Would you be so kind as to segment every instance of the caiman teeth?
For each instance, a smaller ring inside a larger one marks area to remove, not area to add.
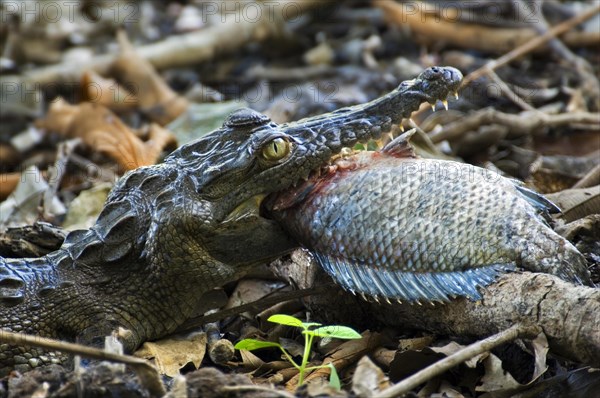
[[[435,103],[430,103],[431,108],[434,113],[436,110]]]
[[[457,100],[459,99],[459,95],[457,91],[456,91],[453,93],[456,100]]]
[[[352,155],[354,152],[355,151],[351,148],[347,147],[343,147],[340,151],[340,157],[344,158],[347,157],[352,156]]]
[[[446,111],[448,111],[449,107],[448,105],[448,101],[447,100],[443,100],[441,101]]]
[[[404,134],[405,130],[405,129],[402,123],[400,123],[399,126],[400,129]]]

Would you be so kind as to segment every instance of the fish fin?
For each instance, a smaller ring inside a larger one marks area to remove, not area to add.
[[[381,152],[389,155],[394,157],[403,158],[416,158],[417,156],[410,142],[411,137],[416,133],[416,129],[411,129],[391,141],[381,149]]]
[[[484,287],[494,282],[497,277],[503,273],[515,270],[515,266],[508,264],[495,264],[462,271],[419,273],[392,270],[384,267],[378,267],[354,263],[345,259],[313,253],[317,261],[326,272],[339,284],[345,289],[372,297],[378,296],[401,301],[416,302],[421,300],[431,302],[435,301],[445,302],[454,297],[466,297],[472,300],[481,300],[481,295],[478,290],[479,287]]]
[[[548,199],[542,195],[519,184],[515,184],[516,188],[521,195],[532,205],[539,211],[542,212],[552,214],[561,212],[560,208]]]
[[[560,213],[561,209],[548,199],[542,195],[534,191],[527,188],[520,182],[516,182],[515,186],[517,190],[526,201],[535,208],[539,215],[541,220],[548,226],[550,226],[552,222],[551,214]]]

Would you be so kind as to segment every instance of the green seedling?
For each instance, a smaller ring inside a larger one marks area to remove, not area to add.
[[[250,351],[263,348],[276,347],[280,349],[286,358],[299,372],[299,378],[298,385],[303,385],[305,372],[322,368],[330,368],[330,385],[339,390],[341,386],[340,380],[334,365],[330,363],[325,365],[307,367],[313,341],[314,337],[346,339],[360,339],[362,336],[350,327],[334,325],[326,326],[321,326],[321,324],[313,322],[304,322],[292,316],[280,314],[276,314],[268,318],[268,321],[288,326],[300,328],[305,338],[305,344],[301,364],[297,364],[289,353],[281,344],[273,342],[250,339],[245,339],[238,342],[235,346],[236,349]]]

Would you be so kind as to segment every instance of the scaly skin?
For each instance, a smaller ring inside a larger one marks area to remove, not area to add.
[[[125,175],[114,187],[96,224],[89,230],[71,233],[58,251],[38,259],[0,259],[0,328],[90,344],[121,326],[131,331],[124,339],[125,347],[129,352],[145,341],[155,339],[170,333],[192,315],[203,293],[241,276],[248,268],[275,258],[297,247],[298,243],[287,236],[275,221],[260,216],[260,205],[265,196],[292,186],[326,163],[343,148],[378,137],[415,111],[425,101],[433,103],[456,91],[462,77],[455,68],[428,68],[415,80],[403,83],[394,91],[369,103],[279,126],[260,113],[245,109],[232,113],[220,129],[175,151],[161,164],[137,169]],[[0,348],[0,375],[13,369],[24,371],[39,365],[64,360],[60,356],[34,349],[3,344]]]
[[[519,269],[553,274],[576,283],[591,283],[585,259],[574,246],[553,231],[541,215],[557,208],[543,197],[518,185],[513,181],[479,167],[451,161],[416,158],[408,142],[408,132],[377,152],[361,152],[340,159],[296,188],[288,189],[269,198],[265,206],[271,210],[271,216],[313,253],[320,264],[338,283],[348,290],[378,299],[408,301],[445,301],[454,296],[465,296],[475,300],[481,298],[478,287],[488,285],[502,272]]]

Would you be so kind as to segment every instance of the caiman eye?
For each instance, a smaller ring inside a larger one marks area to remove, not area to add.
[[[275,161],[279,160],[283,158],[289,154],[291,149],[291,143],[283,138],[276,138],[265,145],[262,149],[261,155],[265,160],[270,161]]]

